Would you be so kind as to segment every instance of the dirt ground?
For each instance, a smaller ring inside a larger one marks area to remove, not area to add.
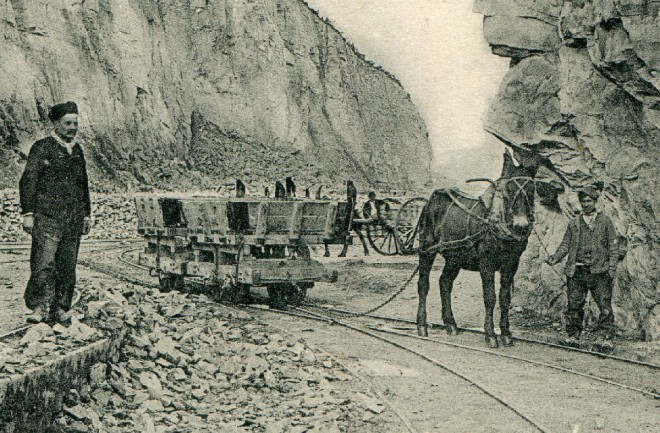
[[[417,265],[416,256],[383,256],[373,252],[368,256],[363,255],[359,245],[350,246],[347,258],[337,258],[340,248],[332,245],[330,258],[322,257],[322,249],[313,250],[313,257],[339,272],[339,281],[335,284],[319,284],[309,292],[311,297],[329,305],[347,305],[349,309],[356,311],[366,311],[384,301],[406,281]],[[483,329],[484,311],[481,280],[477,272],[461,271],[454,284],[452,295],[452,308],[459,327]],[[524,337],[556,343],[566,337],[561,318],[541,317],[520,307],[514,283],[514,288],[510,313],[510,318],[514,336]],[[660,365],[660,342],[641,342],[619,336],[613,342],[612,355]],[[417,310],[417,277],[415,277],[403,292],[392,302],[375,313],[415,321]],[[439,285],[439,279],[443,264],[443,257],[437,256],[430,278],[431,286],[427,301],[428,322],[442,324]],[[599,335],[593,333],[587,328],[582,336],[587,348],[589,343],[602,341]],[[498,328],[499,306],[496,306],[494,313],[496,332]],[[496,289],[499,290],[499,281],[496,280]]]
[[[537,430],[518,416],[464,381],[405,352],[397,351],[387,344],[337,328],[265,312],[259,317],[312,345],[329,352],[347,367],[351,373],[365,378],[371,388],[390,404],[383,412],[366,419],[367,431],[388,432],[408,431],[394,414],[394,407],[421,432],[531,432]],[[467,374],[510,402],[553,432],[653,432],[660,427],[653,415],[657,410],[657,404],[653,399],[591,381],[480,355],[468,355],[463,351],[402,339],[401,342]],[[347,258],[337,258],[338,249],[332,248],[332,258],[321,258],[322,251],[314,251],[313,255],[324,264],[339,271],[339,281],[334,284],[317,284],[309,293],[310,302],[363,312],[388,298],[414,271],[415,257],[385,257],[375,254],[365,258],[353,246]],[[3,263],[0,278],[2,301],[11,308],[4,308],[0,321],[3,332],[23,323],[28,310],[22,304],[22,291],[29,275],[27,261]],[[562,363],[616,380],[639,375],[631,385],[658,389],[657,375],[637,372],[588,355],[577,360],[566,354],[538,349],[537,355],[547,362]],[[483,320],[483,308],[480,279],[476,273],[464,272],[456,280],[454,292],[454,314],[460,326],[480,328]],[[513,313],[514,336],[526,334],[541,339],[556,340],[562,337],[561,325],[522,313]],[[378,314],[414,320],[417,306],[416,277],[400,296],[380,310]],[[652,344],[615,341],[616,354],[656,362]],[[440,323],[440,308],[437,281],[442,263],[438,260],[431,276],[433,286],[429,299],[429,321]],[[461,334],[457,341],[476,346],[485,345],[481,336]],[[16,254],[0,254],[0,263],[27,258],[27,250]],[[94,276],[84,268],[79,267],[79,285],[84,288]],[[529,355],[522,346],[504,349],[513,354]],[[431,336],[440,337],[440,330],[434,330]],[[512,310],[516,311],[515,295]],[[264,290],[254,290],[257,295]]]

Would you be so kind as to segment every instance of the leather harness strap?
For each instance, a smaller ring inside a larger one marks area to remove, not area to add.
[[[440,223],[440,227],[443,227],[446,222],[448,215],[452,205],[456,206],[469,216],[466,229],[469,234],[469,229],[470,217],[484,224],[484,227],[473,234],[457,240],[441,240],[430,247],[420,251],[420,254],[438,253],[450,249],[456,249],[473,245],[475,241],[490,233],[499,238],[517,241],[519,242],[524,241],[527,237],[522,235],[518,235],[512,232],[504,221],[505,208],[502,208],[502,221],[497,223],[489,219],[476,214],[474,210],[478,204],[478,201],[470,208],[460,201],[460,198],[456,196],[453,188],[444,190],[451,201],[444,214]],[[514,202],[520,194],[524,194],[525,199],[531,210],[531,205],[524,190],[529,182],[534,182],[533,178],[525,177],[514,177],[498,180],[495,194],[499,193],[509,198],[505,187],[508,182],[514,182],[517,188],[516,192],[510,201]],[[488,210],[488,215],[493,211],[492,206]],[[518,180],[523,180],[522,185]]]

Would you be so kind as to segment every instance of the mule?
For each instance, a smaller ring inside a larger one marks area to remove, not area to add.
[[[421,213],[419,223],[420,236],[417,327],[419,335],[428,336],[426,301],[429,290],[429,276],[436,255],[441,254],[446,261],[439,279],[442,308],[442,319],[449,335],[457,335],[458,328],[452,312],[451,297],[454,281],[462,269],[480,272],[485,309],[484,326],[486,343],[492,348],[498,348],[498,341],[494,331],[493,314],[496,301],[495,272],[500,272],[500,289],[499,298],[501,314],[499,324],[503,346],[512,346],[513,342],[509,324],[509,310],[514,277],[518,268],[520,258],[526,247],[534,219],[535,176],[537,167],[516,166],[507,149],[500,178],[494,182],[485,194],[478,199],[468,197],[456,189],[435,190]]]

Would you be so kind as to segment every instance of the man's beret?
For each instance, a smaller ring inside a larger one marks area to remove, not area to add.
[[[67,114],[78,114],[78,108],[76,103],[71,101],[54,105],[50,108],[49,115],[49,119],[54,122],[60,119]]]
[[[593,199],[594,200],[598,200],[600,193],[600,191],[594,186],[587,186],[578,191],[578,198],[581,199],[584,197],[589,197]]]

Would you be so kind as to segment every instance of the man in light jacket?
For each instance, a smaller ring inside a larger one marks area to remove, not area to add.
[[[601,211],[595,208],[600,192],[596,187],[590,186],[578,192],[582,213],[570,221],[563,239],[556,252],[545,261],[550,265],[555,265],[568,255],[564,271],[567,278],[567,291],[568,303],[566,317],[566,329],[569,343],[575,343],[580,337],[583,329],[584,309],[587,291],[590,291],[600,311],[597,327],[605,331],[605,338],[612,338],[614,331],[614,319],[611,303],[613,282],[615,278],[618,258],[617,235],[611,219]]]

